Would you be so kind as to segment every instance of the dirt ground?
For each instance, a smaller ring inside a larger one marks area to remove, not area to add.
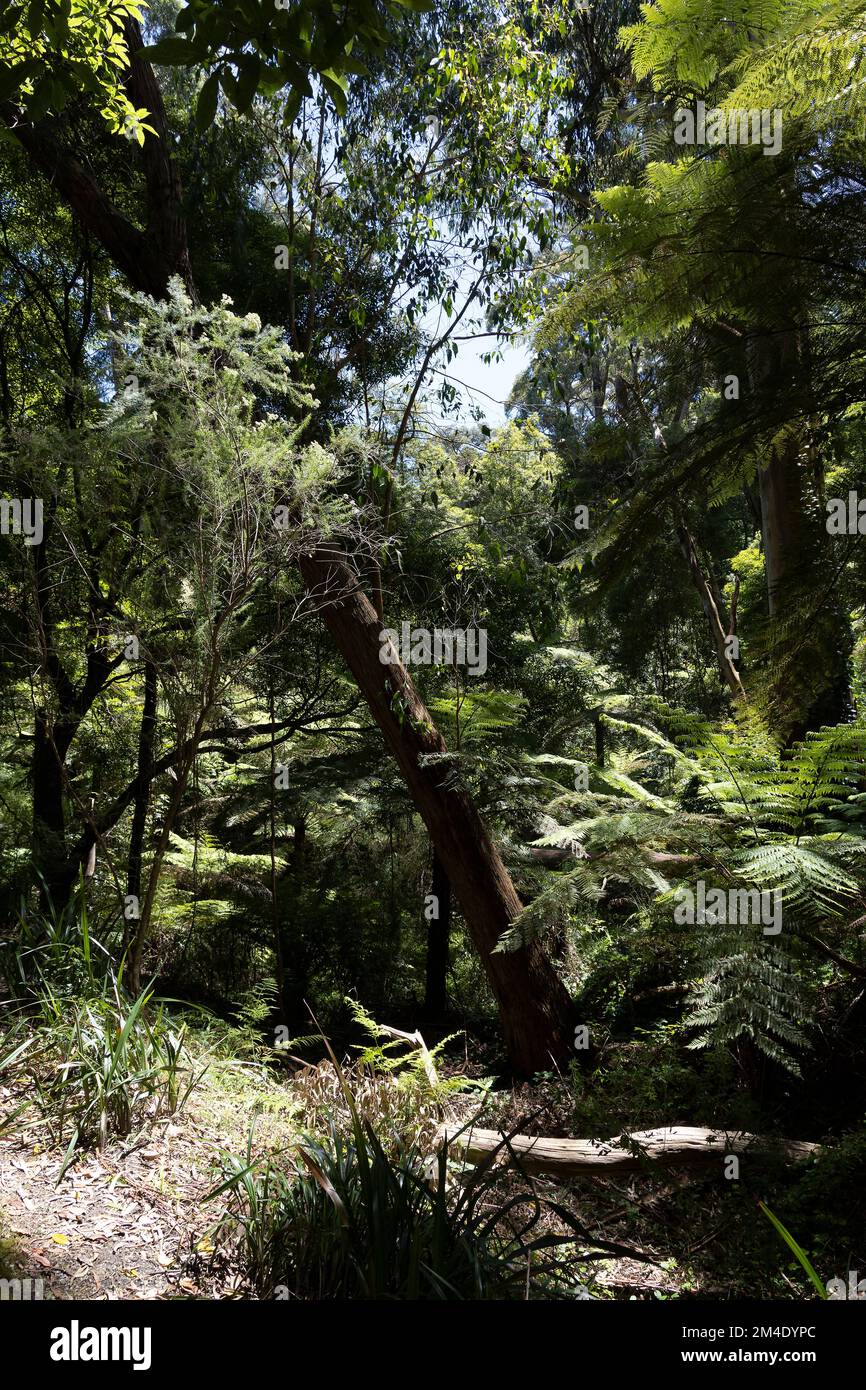
[[[207,1257],[214,1248],[208,1236],[220,1212],[219,1200],[207,1206],[203,1199],[219,1182],[217,1161],[220,1148],[243,1154],[251,1120],[257,1116],[257,1148],[277,1149],[290,1138],[276,1088],[244,1079],[227,1088],[225,1074],[214,1073],[194,1092],[184,1112],[154,1121],[141,1135],[111,1140],[104,1150],[81,1153],[58,1182],[66,1145],[52,1142],[34,1107],[0,1135],[0,1274],[42,1280],[45,1299],[123,1300],[243,1296],[238,1280],[215,1275]],[[22,1098],[0,1088],[0,1118],[20,1105]]]
[[[155,1121],[139,1135],[110,1141],[104,1150],[80,1153],[60,1179],[66,1145],[53,1142],[34,1107],[2,1132],[3,1117],[21,1104],[21,1096],[0,1088],[0,1275],[42,1281],[42,1297],[60,1300],[151,1300],[203,1298],[244,1298],[252,1296],[221,1251],[214,1259],[213,1230],[221,1209],[219,1198],[209,1205],[203,1199],[219,1182],[218,1151],[245,1152],[251,1122],[255,1121],[255,1151],[278,1152],[293,1141],[291,1088],[240,1068],[209,1071],[182,1113]],[[679,1282],[670,1270],[619,1256],[595,1266],[597,1296],[670,1297],[678,1292]],[[544,1117],[555,1128],[555,1115]]]
[[[21,1277],[42,1278],[45,1297],[60,1299],[151,1299],[192,1296],[203,1292],[187,1274],[186,1265],[198,1242],[205,1240],[211,1213],[202,1207],[202,1198],[214,1184],[209,1170],[214,1142],[193,1122],[183,1116],[180,1123],[160,1124],[123,1158],[119,1148],[82,1156],[58,1183],[60,1155],[37,1144],[27,1145],[19,1138],[0,1138],[0,1200],[9,1261]]]

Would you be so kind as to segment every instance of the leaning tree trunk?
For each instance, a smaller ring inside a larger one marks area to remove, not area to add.
[[[433,858],[431,892],[434,901],[435,915],[428,921],[424,1011],[425,1018],[429,1021],[439,1021],[444,1017],[447,1007],[447,971],[449,959],[449,947],[451,908],[451,887],[449,879],[438,853],[434,849]]]
[[[456,896],[498,1002],[508,1053],[516,1070],[525,1074],[549,1067],[551,1060],[563,1060],[569,1049],[570,1001],[567,991],[537,941],[514,951],[496,952],[499,939],[523,909],[517,893],[470,796],[454,776],[453,767],[440,759],[448,750],[404,667],[396,660],[386,665],[380,661],[382,625],[370,601],[359,588],[357,579],[334,547],[323,543],[299,560],[304,580],[317,600],[325,623],[365,697],[406,782]]]
[[[747,698],[739,672],[734,662],[730,639],[735,636],[736,606],[732,604],[730,623],[726,623],[721,607],[721,601],[703,568],[695,539],[680,512],[677,518],[676,533],[694,586],[697,591],[708,622],[720,673],[734,698],[743,703]]]
[[[152,784],[151,774],[156,728],[157,700],[157,672],[155,662],[149,657],[145,662],[142,718],[140,723],[138,747],[138,784],[136,789],[128,855],[127,884],[127,896],[136,899],[139,905],[141,899],[142,865],[147,816],[150,804]],[[124,938],[126,938],[126,918],[124,924]]]

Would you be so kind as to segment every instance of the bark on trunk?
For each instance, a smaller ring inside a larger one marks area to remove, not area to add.
[[[270,750],[269,807],[268,819],[269,823],[269,874],[271,929],[276,971],[276,1003],[278,1022],[285,1023],[285,970],[282,931],[279,915],[278,892],[278,880],[276,862],[276,777],[275,706],[273,679],[269,681],[268,703],[269,717],[271,725]]]
[[[147,122],[158,134],[145,138],[141,158],[147,193],[147,225],[142,232],[112,202],[91,172],[61,143],[59,123],[47,121],[29,124],[13,101],[0,101],[0,118],[11,131],[33,163],[73,209],[81,225],[95,236],[121,271],[137,289],[158,299],[164,297],[171,275],[180,275],[192,297],[196,297],[188,252],[180,174],[171,154],[172,145],[161,92],[152,66],[140,56],[143,40],[139,23],[128,17],[124,22],[124,35],[130,51],[130,64],[122,80],[135,108],[148,110]]]
[[[804,426],[790,424],[776,436],[758,475],[769,618],[784,642],[786,627],[793,632],[793,618],[799,623],[795,648],[776,668],[779,704],[786,743],[802,740],[810,730],[850,719],[851,707],[846,616],[832,585],[821,595],[834,564],[827,565],[826,535],[813,529],[804,513],[804,487],[821,463]],[[808,330],[787,325],[779,330],[762,334],[755,343],[750,372],[752,388],[769,402],[790,389],[793,379],[808,379]],[[812,611],[803,599],[807,593],[819,596]]]
[[[571,1007],[569,994],[536,941],[514,952],[494,952],[502,933],[513,923],[523,908],[506,869],[467,791],[455,780],[452,768],[444,761],[424,764],[423,759],[445,755],[447,748],[407,673],[391,651],[392,663],[382,664],[381,622],[340,553],[325,543],[300,558],[301,572],[400,769],[458,899],[498,1004],[508,1052],[515,1069],[524,1074],[549,1068],[551,1061],[561,1061],[569,1054]]]
[[[758,474],[762,532],[769,615],[774,617],[784,604],[787,578],[798,560],[801,546],[803,502],[798,468],[799,436],[792,428],[783,438],[775,442],[767,459]],[[792,326],[786,329],[769,330],[756,338],[749,367],[751,391],[756,395],[770,395],[787,387],[798,364],[799,350],[797,330]]]
[[[32,782],[33,852],[34,865],[40,880],[40,906],[43,911],[60,910],[65,906],[75,880],[67,861],[65,841],[65,824],[63,772],[48,714],[44,709],[39,709],[35,717],[33,754],[31,768]]]
[[[603,711],[599,708],[593,712],[594,737],[595,747],[595,759],[598,769],[605,769],[605,732],[603,718]]]
[[[137,773],[138,781],[135,797],[128,855],[127,884],[127,895],[141,900],[142,859],[147,815],[151,797],[152,780],[151,775],[156,726],[157,694],[157,676],[155,663],[148,659],[145,664],[143,709],[139,732]]]
[[[774,447],[766,466],[759,471],[759,481],[763,540],[765,557],[768,610],[771,618],[777,615],[784,605],[787,578],[800,553],[802,526],[802,501],[798,471],[796,439],[792,439],[787,445]]]
[[[134,998],[141,993],[142,964],[163,863],[195,760],[194,754],[181,765],[159,835],[155,845],[143,901],[140,908],[140,914],[133,937],[129,968],[129,989]]]
[[[433,858],[431,890],[438,913],[428,924],[424,1012],[425,1018],[431,1021],[439,1021],[444,1017],[447,1009],[447,972],[449,957],[451,906],[451,887],[449,879],[438,853],[434,849]]]
[[[147,191],[148,217],[144,238],[153,251],[156,262],[181,278],[190,296],[196,301],[197,297],[189,256],[183,190],[179,169],[171,155],[172,144],[161,89],[151,64],[140,56],[143,40],[139,23],[128,17],[124,22],[124,34],[130,54],[130,65],[123,82],[135,109],[145,109],[149,112],[148,121],[159,137],[143,141],[141,156]],[[165,292],[165,284],[156,296],[161,298]]]

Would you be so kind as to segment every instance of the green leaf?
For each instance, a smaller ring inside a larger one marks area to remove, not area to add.
[[[219,87],[219,73],[215,72],[205,82],[199,93],[196,109],[195,118],[196,129],[200,132],[205,131],[212,123],[216,115]]]
[[[42,27],[45,7],[45,0],[33,0],[28,9],[27,28],[31,34],[37,34]]]
[[[24,81],[28,79],[40,66],[38,62],[31,59],[22,62],[8,68],[0,73],[0,100],[4,100],[10,97]]]
[[[175,35],[170,35],[151,45],[147,45],[141,49],[141,54],[153,63],[169,66],[191,66],[202,57],[201,53],[196,46],[187,40]]]
[[[238,83],[233,73],[227,68],[220,72],[219,76],[220,86],[225,94],[233,104],[237,107],[238,90]]]
[[[320,74],[322,82],[328,94],[331,98],[339,115],[344,116],[347,108],[346,95],[349,86],[346,78],[339,75],[331,69]]]
[[[281,59],[278,69],[268,64],[261,84],[264,91],[268,87],[272,92],[288,85],[301,92],[304,96],[310,97],[314,94],[307,75],[300,65],[284,54]]]
[[[806,1253],[775,1215],[770,1210],[762,1200],[758,1204],[797,1259],[807,1274],[821,1298],[826,1300],[828,1296],[827,1290],[814,1269]]]
[[[284,110],[284,118],[286,125],[291,125],[297,117],[302,101],[302,94],[296,90],[292,90],[286,102]]]
[[[236,107],[240,114],[244,114],[251,106],[257,92],[261,71],[261,63],[259,58],[253,54],[243,58],[239,64],[239,77],[237,83],[237,93],[234,99]]]
[[[30,120],[37,123],[49,110],[51,106],[54,89],[56,85],[50,77],[45,77],[37,85],[32,96],[27,102],[27,113]]]

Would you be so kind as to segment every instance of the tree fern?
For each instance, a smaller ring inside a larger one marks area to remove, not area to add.
[[[809,1045],[803,1025],[807,1010],[797,973],[787,952],[776,944],[772,945],[744,933],[740,939],[730,942],[728,951],[721,952],[715,940],[708,947],[708,962],[704,973],[694,982],[692,1006],[685,1019],[686,1025],[698,1030],[688,1045],[696,1050],[748,1037],[767,1056],[797,1075],[801,1069],[795,1052]]]
[[[810,1005],[804,977],[827,959],[820,945],[850,950],[850,923],[866,906],[866,838],[863,834],[866,778],[866,732],[860,724],[823,729],[784,749],[754,720],[718,725],[655,700],[621,696],[608,699],[603,717],[609,736],[605,768],[591,767],[589,791],[579,796],[562,789],[546,807],[558,817],[533,844],[569,852],[556,874],[547,874],[532,902],[500,941],[500,950],[516,949],[545,931],[578,930],[578,924],[595,922],[616,933],[679,934],[678,960],[691,982],[692,1002],[685,1024],[697,1031],[692,1045],[703,1047],[747,1037],[767,1056],[796,1072],[798,1053],[808,1046]],[[736,905],[757,902],[756,893],[772,893],[781,910],[778,935],[761,931],[766,922],[675,925],[674,904],[679,888],[694,889],[699,879],[705,887],[737,892]],[[575,760],[548,755],[531,763],[552,776],[570,775]],[[659,774],[665,765],[670,789],[665,796],[644,788],[640,779]],[[618,901],[631,904],[626,920],[606,913],[612,884]],[[627,754],[628,745],[647,749],[647,763]],[[586,940],[578,931],[574,949],[588,961]],[[632,775],[616,770],[620,761]]]

